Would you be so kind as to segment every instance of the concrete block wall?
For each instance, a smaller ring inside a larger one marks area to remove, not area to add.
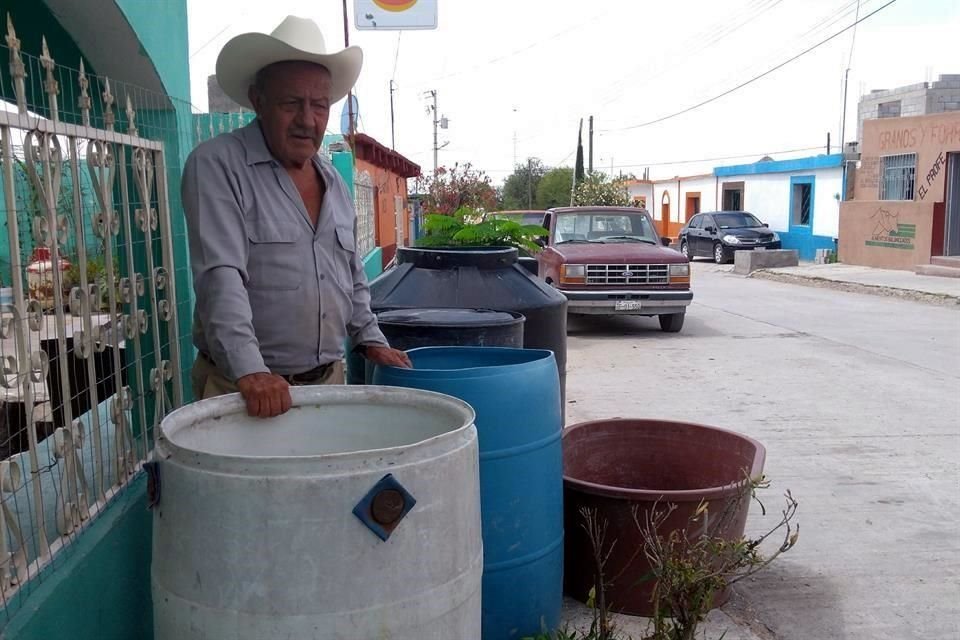
[[[860,99],[858,110],[858,126],[857,139],[862,141],[863,121],[880,117],[880,104],[901,101],[900,116],[905,117],[960,110],[960,74],[942,74],[937,81],[930,83],[920,83],[888,90],[875,90]]]

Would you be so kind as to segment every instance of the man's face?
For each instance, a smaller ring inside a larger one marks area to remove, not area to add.
[[[320,149],[329,117],[331,78],[327,69],[319,65],[303,62],[281,62],[267,67],[262,73],[262,82],[250,88],[249,97],[261,122],[262,129],[270,151],[283,166],[289,168],[302,168]]]

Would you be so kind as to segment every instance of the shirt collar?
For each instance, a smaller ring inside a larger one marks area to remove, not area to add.
[[[245,150],[245,156],[248,166],[266,162],[276,162],[267,146],[258,118],[254,120],[244,127],[236,130],[235,134],[242,144]]]
[[[255,119],[247,125],[237,130],[235,134],[240,140],[244,147],[247,166],[263,163],[278,163],[272,155],[267,145],[258,119]],[[315,165],[323,170],[326,168],[320,159],[322,155],[318,153],[313,159]]]

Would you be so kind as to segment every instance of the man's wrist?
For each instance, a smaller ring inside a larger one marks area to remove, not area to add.
[[[360,344],[353,347],[353,352],[361,356],[366,356],[367,354],[368,345],[364,344]]]
[[[385,348],[389,348],[389,345],[375,342],[368,342],[357,345],[353,348],[353,352],[357,353],[363,357],[367,357],[371,349]]]

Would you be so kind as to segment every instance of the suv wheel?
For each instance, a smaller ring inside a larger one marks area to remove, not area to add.
[[[726,253],[721,243],[716,243],[714,246],[714,260],[716,264],[723,264],[727,262],[727,258]]]
[[[684,325],[685,313],[679,313],[658,315],[658,318],[661,328],[665,332],[675,333],[680,331]]]
[[[681,242],[680,251],[688,260],[692,262],[694,258],[690,249],[689,243],[685,240]]]

